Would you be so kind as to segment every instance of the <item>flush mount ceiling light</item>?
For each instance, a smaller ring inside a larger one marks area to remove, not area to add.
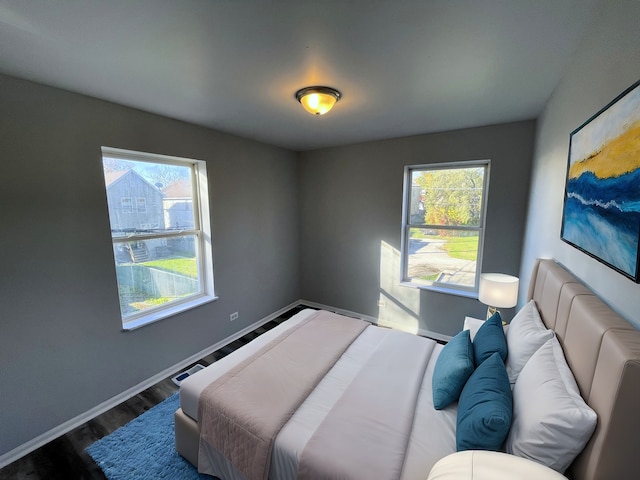
[[[335,104],[341,97],[341,93],[335,89],[323,86],[314,86],[310,87],[306,87],[296,92],[295,97],[301,103],[305,110],[314,115],[322,115],[330,111]]]

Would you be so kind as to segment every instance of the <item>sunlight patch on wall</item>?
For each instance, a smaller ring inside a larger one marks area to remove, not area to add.
[[[417,333],[419,329],[420,299],[420,290],[412,287],[401,286],[399,282],[401,273],[401,259],[400,252],[384,241],[381,241],[380,258],[380,286],[379,303],[378,324],[384,326],[413,333]]]

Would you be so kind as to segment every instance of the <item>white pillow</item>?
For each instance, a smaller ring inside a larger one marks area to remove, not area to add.
[[[510,323],[506,336],[508,351],[508,356],[505,364],[512,388],[515,383],[520,372],[532,355],[547,341],[554,336],[554,332],[546,328],[543,323],[537,310],[535,302],[531,299],[516,315]]]
[[[536,351],[522,370],[513,388],[513,416],[511,429],[506,442],[506,452],[537,461],[559,472],[563,473],[582,450],[590,438],[596,426],[597,415],[584,401],[580,395],[575,379],[567,364],[561,347],[555,335]]]
[[[468,450],[450,454],[439,460],[432,468],[426,480],[478,480],[482,479],[501,480],[568,480],[564,476],[535,462],[504,453],[484,450]]]

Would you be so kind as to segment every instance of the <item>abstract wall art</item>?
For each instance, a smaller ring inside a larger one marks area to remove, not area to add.
[[[564,241],[640,284],[639,261],[640,227],[640,81],[633,85],[570,134],[570,142],[561,236]]]

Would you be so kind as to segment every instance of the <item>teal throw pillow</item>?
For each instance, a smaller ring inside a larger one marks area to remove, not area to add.
[[[490,450],[499,451],[503,445],[508,435],[512,420],[513,400],[508,375],[500,355],[496,352],[478,366],[465,385],[461,393],[458,405],[456,436],[456,447],[458,451],[467,450]]]
[[[432,378],[433,402],[436,410],[440,410],[457,401],[464,386],[468,379],[474,371],[473,348],[469,330],[464,330],[455,336],[444,346],[439,355],[436,362]]]
[[[495,352],[498,352],[503,362],[506,361],[508,351],[506,339],[503,328],[501,315],[497,312],[478,329],[473,341],[474,361],[477,367]]]

